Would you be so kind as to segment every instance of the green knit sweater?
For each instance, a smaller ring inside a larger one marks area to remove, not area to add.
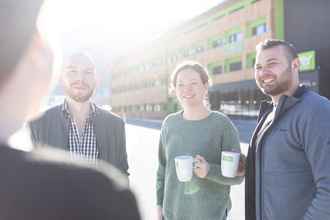
[[[231,185],[239,184],[243,181],[243,177],[227,178],[222,176],[220,164],[221,159],[221,151],[230,148],[236,148],[240,150],[240,144],[237,130],[231,122],[230,119],[223,114],[218,112],[211,112],[207,118],[195,121],[183,119],[182,112],[180,112],[169,115],[164,121],[161,130],[159,150],[159,163],[157,173],[157,183],[156,187],[157,193],[157,204],[163,208],[164,215],[166,220],[221,220],[224,218],[226,209],[231,209],[231,204],[229,194]],[[174,160],[175,156],[186,155],[196,156],[198,154],[202,156],[208,161],[210,168],[207,178],[203,179],[194,176],[190,182],[179,182],[177,179]]]

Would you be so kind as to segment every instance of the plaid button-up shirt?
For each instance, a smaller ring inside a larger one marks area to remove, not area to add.
[[[90,109],[90,114],[86,120],[82,136],[80,136],[76,123],[71,115],[69,109],[68,104],[65,100],[62,106],[62,110],[69,124],[68,129],[69,127],[69,148],[71,155],[72,159],[82,159],[96,162],[99,157],[99,152],[97,146],[96,137],[94,132],[93,119],[96,112],[95,104],[91,104]]]

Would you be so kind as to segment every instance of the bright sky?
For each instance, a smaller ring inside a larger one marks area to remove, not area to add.
[[[224,0],[82,0],[49,0],[47,10],[47,16],[51,27],[57,30],[61,35],[69,38],[76,43],[86,44],[102,42],[109,42],[114,50],[121,48],[125,45],[127,47],[137,44],[142,43],[154,38],[161,33],[213,7],[222,2]]]

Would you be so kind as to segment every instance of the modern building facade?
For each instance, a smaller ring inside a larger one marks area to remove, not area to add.
[[[330,82],[330,70],[329,66],[330,54],[330,29],[330,19],[327,13],[330,9],[330,0],[317,0],[313,1],[305,0],[294,1],[288,0],[228,0],[219,5],[164,34],[149,45],[133,50],[128,54],[117,59],[113,65],[113,73],[111,82],[112,94],[111,103],[113,111],[133,117],[162,118],[171,112],[178,110],[179,106],[169,90],[169,76],[177,64],[185,60],[196,60],[208,67],[213,83],[209,90],[209,98],[212,109],[220,110],[227,114],[250,117],[256,117],[260,102],[266,98],[256,86],[254,79],[255,46],[261,41],[267,38],[276,38],[288,40],[296,45],[302,65],[300,75],[302,82],[325,96],[330,97],[330,93],[327,86]]]

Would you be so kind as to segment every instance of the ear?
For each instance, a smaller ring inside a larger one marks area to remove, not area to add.
[[[298,73],[299,72],[300,64],[299,58],[295,58],[293,61],[292,59],[291,66],[293,72],[297,72]]]
[[[208,82],[205,82],[203,85],[206,90],[206,92],[208,92],[209,84]]]

